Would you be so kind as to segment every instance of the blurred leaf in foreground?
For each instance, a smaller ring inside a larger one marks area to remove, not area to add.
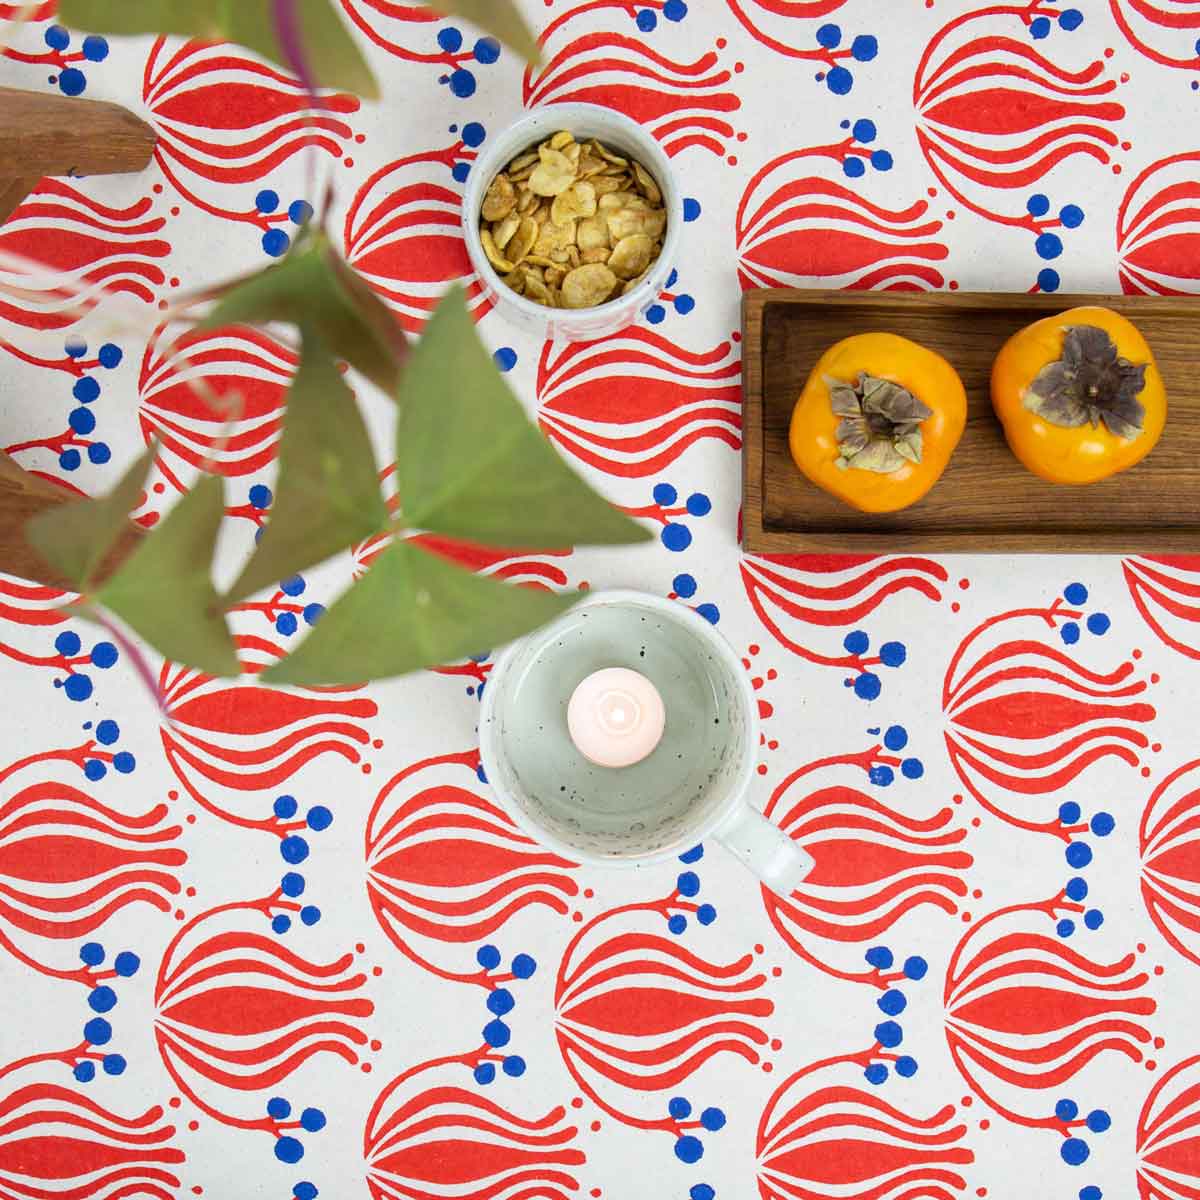
[[[506,43],[533,66],[540,60],[540,52],[535,38],[512,0],[424,0],[430,7],[443,14],[467,20]]]

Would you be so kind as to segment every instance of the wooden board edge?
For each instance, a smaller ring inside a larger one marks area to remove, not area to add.
[[[766,534],[763,528],[765,435],[763,427],[764,402],[763,343],[763,327],[769,295],[764,289],[743,292],[741,306],[742,352],[741,371],[742,403],[741,415],[742,433],[742,503],[741,507],[742,547],[748,549]]]

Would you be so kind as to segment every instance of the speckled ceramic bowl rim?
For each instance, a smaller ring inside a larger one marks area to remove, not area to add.
[[[703,617],[681,603],[633,589],[610,589],[593,592],[557,620],[507,647],[497,658],[484,688],[479,725],[481,761],[491,789],[518,827],[534,841],[571,861],[586,865],[625,868],[642,866],[674,859],[682,850],[703,840],[728,819],[747,799],[757,756],[759,733],[756,701],[750,679],[733,647],[723,635]],[[562,626],[572,621],[581,608],[620,605],[633,605],[663,614],[686,628],[719,657],[734,681],[736,700],[743,710],[746,730],[741,760],[726,799],[678,843],[646,855],[612,856],[588,853],[554,835],[532,819],[502,784],[499,764],[506,759],[500,737],[496,707],[517,655],[532,641],[546,644],[553,640]]]

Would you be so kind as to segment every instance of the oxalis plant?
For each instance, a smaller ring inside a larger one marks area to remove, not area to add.
[[[207,474],[173,506],[114,574],[99,572],[139,500],[158,447],[151,444],[107,495],[66,503],[31,520],[25,529],[31,545],[81,593],[72,610],[108,624],[113,615],[164,656],[216,676],[237,675],[240,668],[225,612],[254,594],[376,534],[392,535],[367,572],[331,605],[297,649],[262,674],[264,681],[308,686],[353,684],[443,663],[501,644],[550,620],[575,598],[517,587],[475,574],[421,548],[408,536],[418,530],[507,549],[560,549],[583,543],[617,544],[641,541],[649,535],[575,476],[527,417],[475,332],[461,287],[447,294],[412,347],[388,309],[338,253],[318,221],[305,228],[284,260],[206,294],[214,303],[196,327],[204,331],[234,324],[287,324],[297,330],[301,353],[282,424],[274,502],[263,533],[227,591],[216,590],[211,569],[225,505],[223,480]],[[70,25],[113,34],[165,33],[234,41],[296,73],[320,105],[318,86],[351,89],[366,97],[378,96],[377,82],[330,0],[59,0],[59,18]],[[398,512],[388,511],[364,419],[338,365],[344,360],[396,402],[395,448]],[[436,0],[437,11],[471,20],[532,60],[537,45],[508,0]]]

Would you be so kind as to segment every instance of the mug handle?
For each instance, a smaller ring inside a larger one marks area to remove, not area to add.
[[[716,839],[757,876],[772,891],[785,899],[799,886],[816,864],[811,856],[787,834],[748,804],[741,804],[726,823],[713,832]]]

